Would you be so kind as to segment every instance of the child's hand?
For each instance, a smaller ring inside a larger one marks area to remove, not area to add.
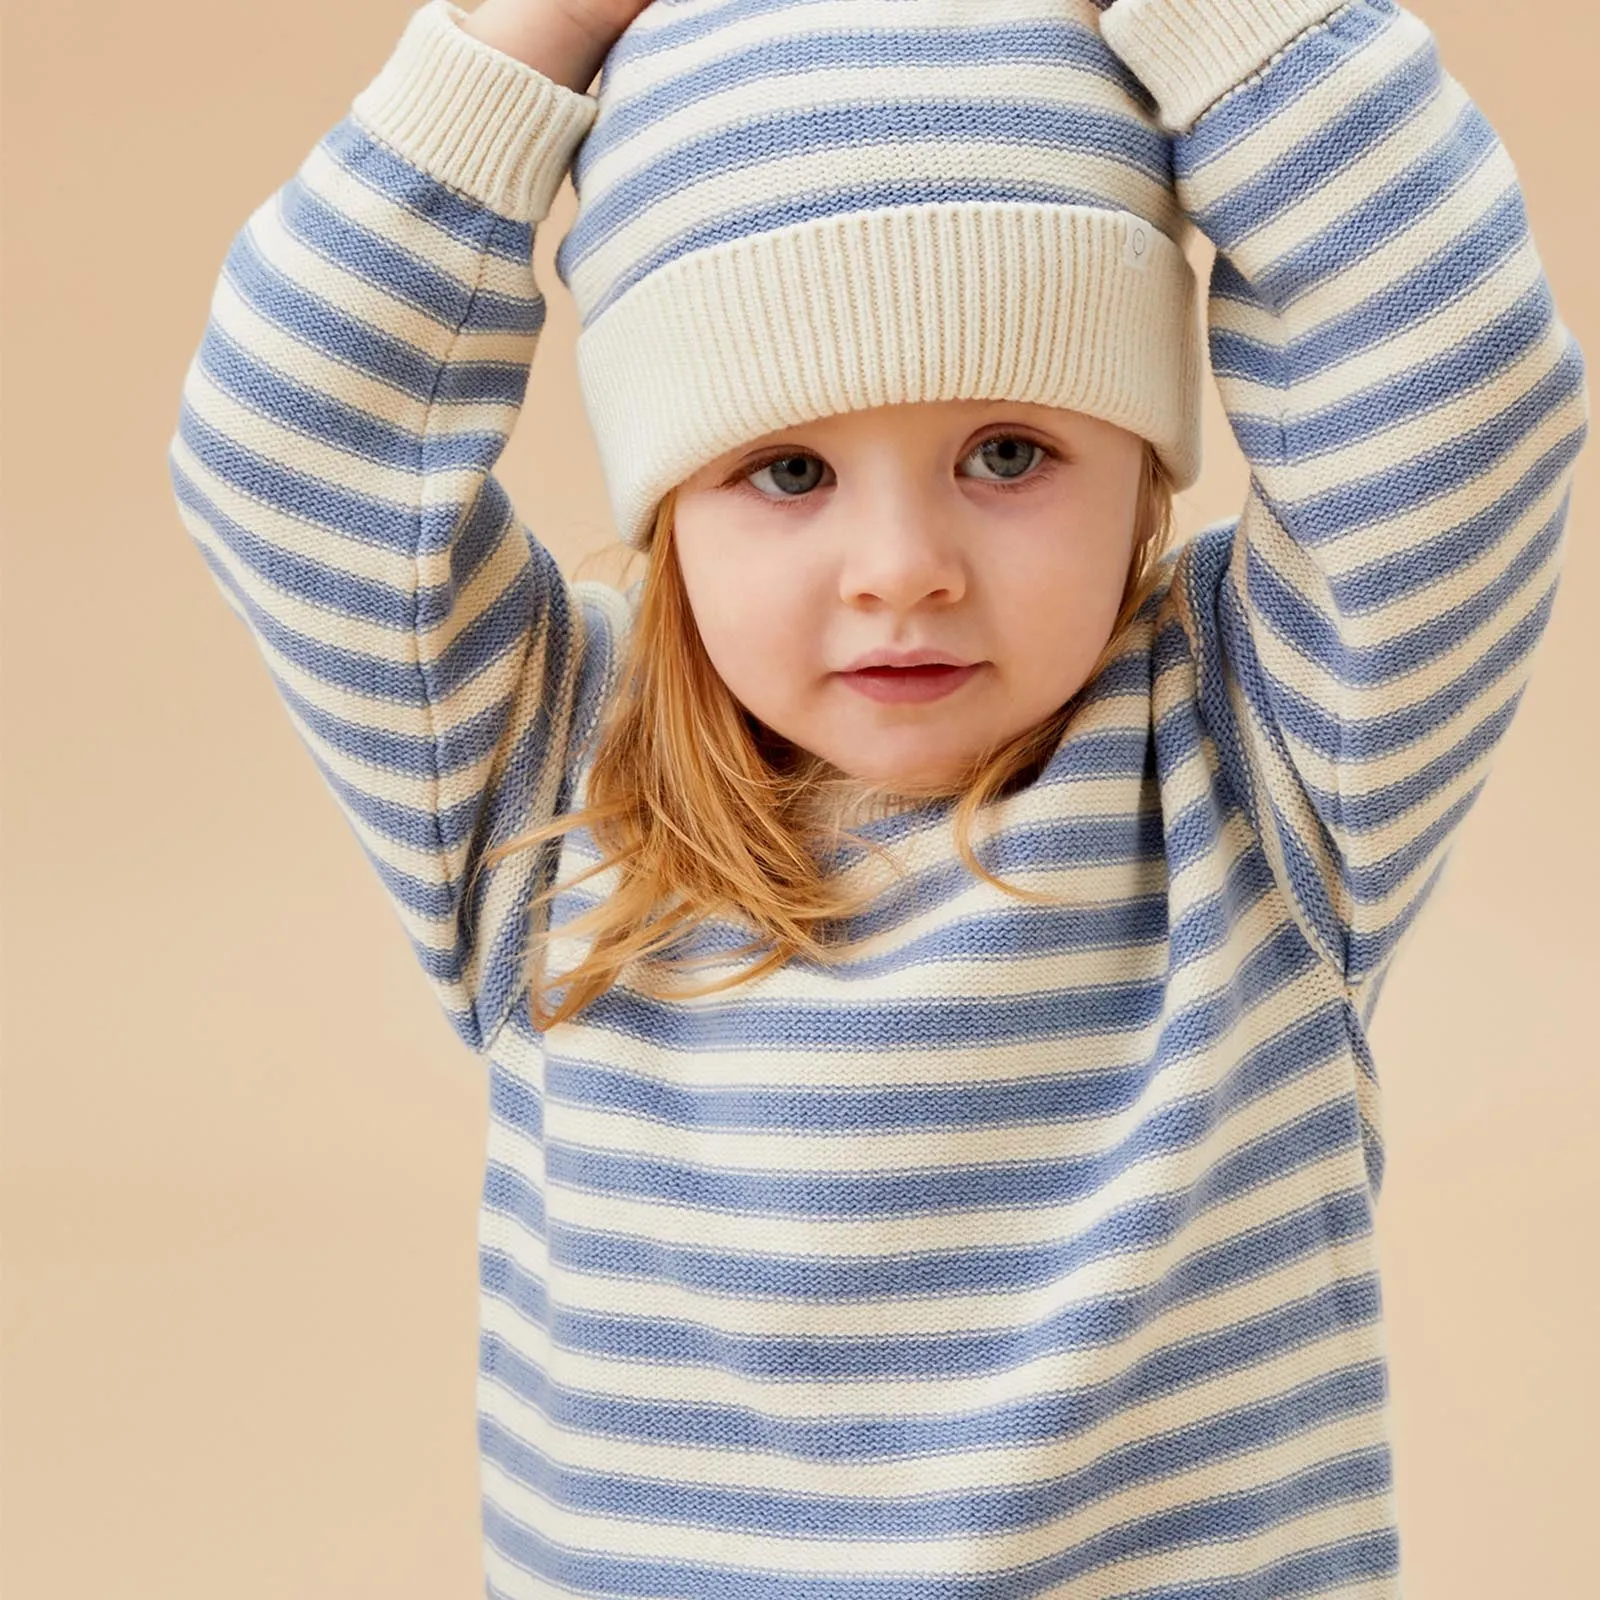
[[[604,38],[607,49],[647,6],[652,0],[552,0],[560,9],[565,10],[575,19],[589,26],[597,37]]]
[[[577,92],[585,92],[611,46],[651,0],[487,0],[459,22],[463,30]]]

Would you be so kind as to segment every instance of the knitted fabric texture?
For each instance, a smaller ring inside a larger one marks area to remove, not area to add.
[[[715,6],[657,1],[620,37],[603,65],[596,119],[573,164],[579,211],[556,259],[579,310],[578,375],[621,538],[642,546],[659,496],[709,461],[751,439],[828,414],[897,403],[991,397],[1082,410],[1152,440],[1181,488],[1198,476],[1201,362],[1197,285],[1181,244],[1188,227],[1172,193],[1171,143],[1148,92],[1106,44],[1093,0],[751,0]]]
[[[865,826],[905,872],[847,928],[835,966],[797,961],[723,993],[666,1003],[624,975],[576,1019],[540,1032],[528,1010],[529,941],[546,938],[557,977],[585,952],[566,925],[618,885],[589,829],[488,860],[495,845],[584,804],[595,730],[621,684],[635,613],[617,588],[568,579],[500,477],[544,324],[534,238],[596,104],[421,11],[387,65],[233,238],[184,387],[169,466],[182,519],[375,873],[443,1015],[488,1082],[478,1253],[478,1421],[486,1591],[492,1600],[1286,1600],[1400,1600],[1399,1551],[1375,1210],[1384,1170],[1384,1082],[1414,1063],[1374,1060],[1367,1033],[1385,976],[1416,925],[1521,702],[1561,576],[1573,464],[1589,428],[1583,355],[1556,312],[1511,157],[1414,15],[1385,0],[1117,0],[1118,48],[1174,124],[1209,107],[1174,143],[1178,199],[1217,247],[1209,284],[1212,373],[1250,471],[1237,513],[1183,543],[1036,779],[983,810],[973,842],[985,867],[1048,901],[1024,905],[969,870],[943,805]],[[712,920],[684,948],[701,983],[742,967],[747,929]],[[661,16],[745,15],[745,0],[701,0]],[[376,1311],[367,1330],[380,1353],[398,1334]]]

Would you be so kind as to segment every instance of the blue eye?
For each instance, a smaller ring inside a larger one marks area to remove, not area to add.
[[[986,466],[998,471],[998,479],[982,480],[1008,483],[1024,478],[1039,459],[1049,454],[1045,447],[1035,442],[1018,436],[998,435],[986,441],[971,453],[967,460],[982,458]]]
[[[748,481],[754,483],[765,474],[772,474],[774,486],[778,488],[779,495],[766,497],[798,498],[817,486],[817,480],[805,470],[808,465],[825,470],[825,464],[818,457],[802,453],[795,453],[767,463],[748,475]],[[802,480],[799,487],[792,487],[796,479]]]
[[[964,461],[982,460],[985,470],[974,477],[1002,489],[1023,486],[1040,475],[1035,469],[1044,461],[1060,459],[1057,451],[1022,436],[1001,434],[990,438],[971,451]],[[765,499],[774,502],[797,502],[819,487],[830,469],[821,458],[811,453],[794,451],[766,462],[743,475],[743,481],[753,486]],[[770,479],[770,489],[759,481],[764,478]]]

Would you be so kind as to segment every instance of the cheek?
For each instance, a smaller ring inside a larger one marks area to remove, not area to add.
[[[1043,609],[1080,614],[1097,610],[1107,590],[1120,592],[1126,573],[1126,558],[1118,540],[1104,537],[1064,540],[1044,537],[1018,550],[1000,577],[1000,583],[1015,602],[1031,611]]]
[[[1010,647],[1013,662],[1030,662],[1052,684],[1064,674],[1069,678],[1102,649],[1122,599],[1127,573],[1127,560],[1122,541],[1112,536],[1063,542],[1059,538],[1034,540],[1025,550],[1019,546],[1003,571],[992,574],[996,624]]]
[[[810,648],[803,586],[792,573],[777,573],[758,562],[722,559],[704,571],[685,565],[685,586],[706,653],[721,677],[737,694],[770,692],[774,685],[793,682],[797,665]]]

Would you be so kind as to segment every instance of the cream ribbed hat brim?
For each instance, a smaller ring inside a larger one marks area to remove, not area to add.
[[[659,498],[707,463],[747,440],[831,414],[892,404],[994,398],[1090,412],[1152,441],[1180,489],[1199,477],[1200,342],[1196,278],[1181,247],[1143,218],[1104,207],[984,201],[907,205],[814,220],[695,251],[643,277],[578,337],[578,373],[621,538],[642,549]]]

